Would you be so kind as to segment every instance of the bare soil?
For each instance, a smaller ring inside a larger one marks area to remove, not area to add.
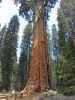
[[[11,96],[7,95],[9,96],[5,95],[3,95],[1,96],[0,94],[0,100],[75,100],[75,96],[64,96],[60,94],[52,95],[46,96],[48,95],[42,95],[40,94],[38,95],[25,97],[19,96],[14,96],[16,95]]]

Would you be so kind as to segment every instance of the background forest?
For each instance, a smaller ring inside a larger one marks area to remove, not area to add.
[[[29,22],[28,23],[25,27],[23,31],[23,34],[21,46],[21,51],[19,59],[19,62],[17,62],[17,56],[18,38],[19,25],[19,20],[17,15],[14,15],[11,19],[8,25],[9,26],[5,25],[4,27],[0,28],[0,91],[4,90],[8,90],[6,91],[13,89],[18,90],[22,90],[26,84],[27,81],[29,76],[30,64],[32,57],[31,59],[32,43],[32,37],[34,30],[34,25],[33,25],[35,14],[34,15],[35,6],[34,6],[36,2],[33,0],[32,1],[30,4],[30,5],[26,2],[22,2],[20,7],[19,10],[19,15],[20,15],[25,19]],[[57,90],[58,90],[58,92],[68,95],[70,95],[75,94],[75,1],[73,0],[62,0],[60,4],[60,8],[58,10],[57,15],[58,27],[58,31],[55,24],[53,24],[51,28],[52,33],[52,37],[51,39],[49,32],[48,35],[48,45],[49,59],[51,70],[51,74],[48,75],[51,75],[52,73],[52,89]],[[52,5],[47,5],[47,9],[44,15],[45,17],[45,24],[47,29],[46,30],[48,29],[46,22],[48,21],[49,14],[51,10],[51,6],[54,7],[55,0],[53,0]],[[33,12],[31,10],[28,14],[29,9],[30,11],[32,8]],[[17,2],[16,0],[15,4]]]

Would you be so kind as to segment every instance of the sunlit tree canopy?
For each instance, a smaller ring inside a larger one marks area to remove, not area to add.
[[[27,19],[32,18],[32,20],[34,15],[35,17],[35,13],[38,8],[40,9],[42,6],[44,14],[45,16],[49,15],[47,14],[49,10],[53,7],[54,7],[55,4],[57,0],[15,0],[15,4],[20,3],[21,5],[20,4],[19,14],[26,18]]]

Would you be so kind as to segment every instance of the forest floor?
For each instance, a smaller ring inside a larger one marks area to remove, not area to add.
[[[31,96],[23,97],[19,95],[18,96],[16,95],[2,94],[0,94],[0,100],[75,100],[75,96],[63,96],[62,94],[54,93],[55,94],[45,92],[43,93],[38,94]]]

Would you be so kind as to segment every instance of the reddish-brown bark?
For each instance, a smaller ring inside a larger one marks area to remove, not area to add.
[[[49,65],[48,58],[48,49],[47,38],[47,34],[44,29],[44,25],[43,16],[40,15],[38,18],[37,22],[36,23],[35,30],[33,36],[33,40],[32,55],[31,67],[30,71],[29,78],[27,85],[23,91],[20,93],[23,93],[25,95],[29,95],[33,93],[38,92],[45,90],[49,88],[48,75],[48,69]]]

